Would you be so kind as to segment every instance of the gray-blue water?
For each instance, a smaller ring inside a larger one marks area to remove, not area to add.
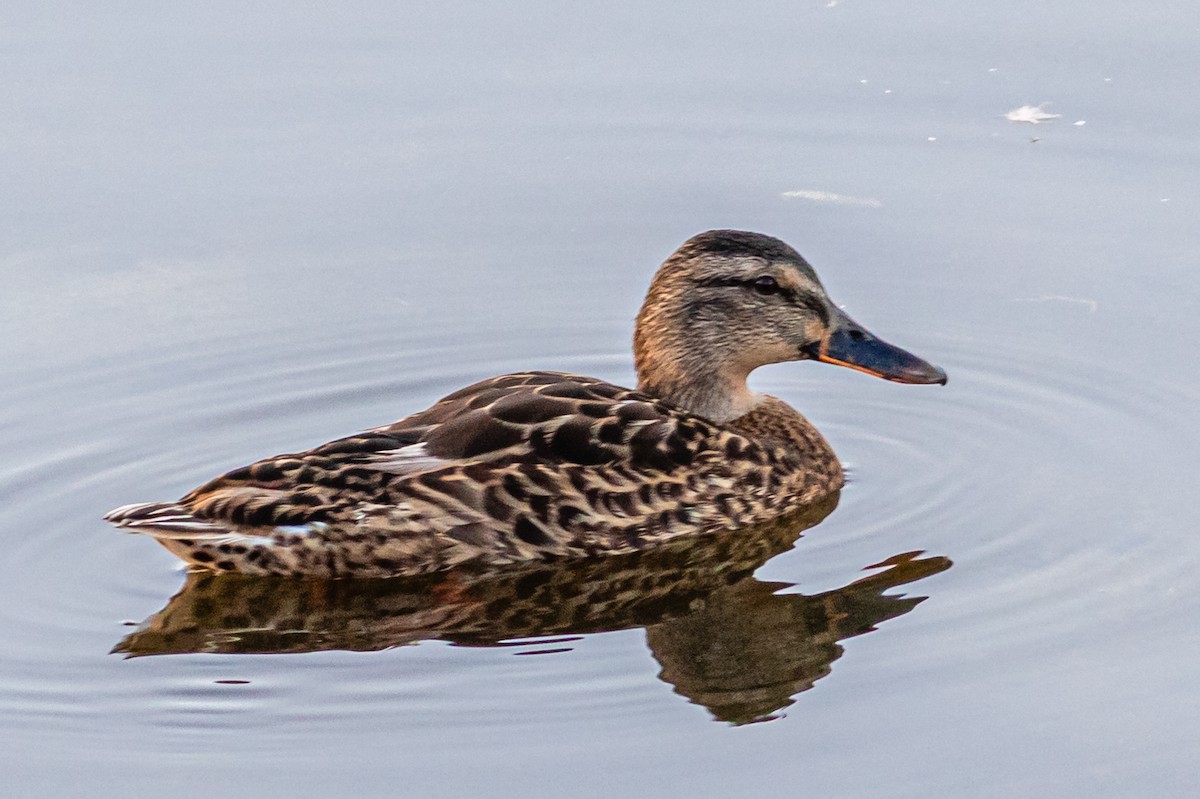
[[[1200,7],[1187,3],[813,1],[737,4],[247,4],[79,6],[9,3],[0,13],[0,770],[10,796],[270,795],[726,796],[751,792],[812,796],[1196,796],[1200,723],[1196,494],[1200,213]],[[185,576],[154,542],[108,529],[100,515],[123,502],[172,498],[225,469],[396,419],[475,379],[524,368],[564,369],[631,383],[631,322],[656,264],[689,235],[714,226],[753,229],[785,238],[814,264],[833,297],[873,331],[946,367],[946,389],[910,389],[815,363],[761,370],[753,384],[798,406],[826,433],[853,476],[832,514],[732,588],[568,625],[543,625],[497,647],[466,607],[424,589],[340,587],[309,597],[266,586],[206,596],[203,583],[183,591]],[[183,617],[172,654],[128,658],[111,650],[134,632],[141,640]],[[1036,125],[1007,121],[1004,113],[1038,103],[1058,118]]]

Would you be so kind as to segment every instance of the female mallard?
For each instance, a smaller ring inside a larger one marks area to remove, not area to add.
[[[466,563],[497,565],[559,557],[631,552],[683,535],[766,522],[840,489],[843,469],[825,440],[807,419],[778,398],[749,391],[746,376],[762,364],[808,359],[826,361],[906,384],[946,383],[945,371],[875,337],[831,303],[811,266],[790,246],[765,235],[739,231],[708,231],[687,241],[659,268],[637,319],[633,346],[639,389],[624,388],[593,378],[549,371],[502,375],[471,385],[400,421],[299,453],[275,456],[225,474],[171,503],[143,503],[118,508],[105,517],[115,525],[150,535],[194,567],[221,571],[332,576],[391,576],[431,572]]]

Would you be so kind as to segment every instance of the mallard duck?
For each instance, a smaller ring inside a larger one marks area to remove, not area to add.
[[[637,317],[633,348],[639,386],[630,390],[593,377],[542,371],[500,375],[469,386],[402,420],[297,453],[274,456],[219,476],[175,502],[133,504],[109,512],[106,520],[131,532],[146,533],[195,568],[227,572],[374,577],[428,573],[468,564],[488,567],[558,558],[628,553],[682,536],[767,522],[839,490],[844,481],[842,467],[827,442],[809,421],[781,399],[749,390],[747,375],[765,364],[810,359],[845,366],[903,384],[945,384],[946,372],[874,336],[831,302],[810,264],[780,239],[745,231],[715,230],[692,237],[662,263]]]

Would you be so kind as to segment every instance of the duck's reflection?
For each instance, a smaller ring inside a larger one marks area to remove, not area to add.
[[[767,719],[826,674],[843,650],[838,641],[873,630],[879,623],[909,612],[925,598],[885,594],[885,590],[943,571],[951,565],[949,559],[908,553],[875,565],[884,570],[836,590],[810,596],[777,593],[791,585],[758,581],[752,573],[771,557],[792,547],[801,532],[822,520],[836,505],[836,497],[765,527],[697,538],[642,553],[494,573],[455,572],[418,580],[328,580],[193,574],[165,607],[113,649],[132,656],[184,653],[289,653],[328,650],[379,650],[431,638],[476,646],[496,646],[531,637],[571,635],[643,627],[664,681],[724,722],[743,723]]]

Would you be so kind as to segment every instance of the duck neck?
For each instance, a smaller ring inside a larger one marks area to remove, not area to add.
[[[750,412],[761,398],[747,386],[747,376],[756,365],[742,363],[735,352],[730,352],[727,344],[697,331],[689,331],[686,325],[665,324],[660,314],[644,308],[638,320],[634,338],[634,353],[639,390],[665,400],[687,411],[717,422],[726,422]]]

